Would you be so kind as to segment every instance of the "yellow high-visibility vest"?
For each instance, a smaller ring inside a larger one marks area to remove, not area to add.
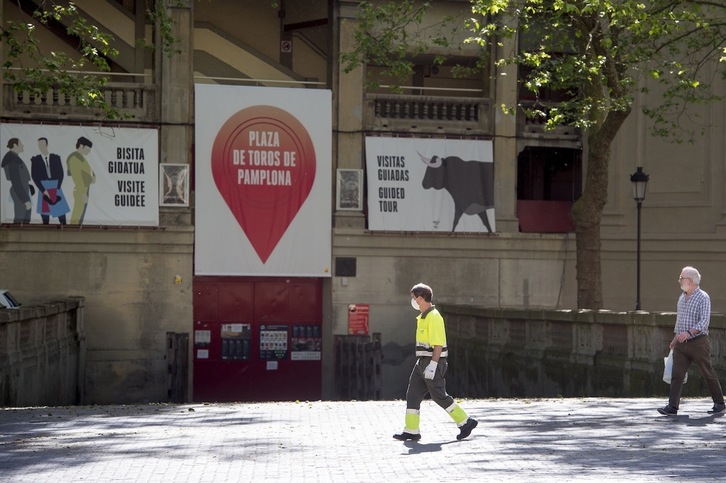
[[[434,346],[443,346],[441,357],[448,357],[444,319],[435,307],[433,306],[417,317],[416,348],[416,355],[422,357],[429,357],[433,355],[433,350]]]

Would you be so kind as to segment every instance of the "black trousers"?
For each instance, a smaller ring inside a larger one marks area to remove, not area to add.
[[[437,368],[434,379],[426,379],[423,373],[431,360],[431,357],[419,357],[410,375],[408,387],[406,395],[407,405],[407,409],[411,409],[420,410],[421,403],[427,394],[431,395],[432,400],[445,410],[454,404],[454,399],[446,391],[446,385],[445,376],[448,366],[447,358],[443,357],[439,359]]]

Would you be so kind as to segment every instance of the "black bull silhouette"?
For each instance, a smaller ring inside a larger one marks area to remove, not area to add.
[[[488,163],[476,161],[465,161],[458,157],[452,156],[443,158],[435,156],[429,159],[418,153],[427,167],[422,183],[424,189],[446,190],[452,197],[455,209],[453,225],[451,231],[455,231],[457,225],[462,215],[478,215],[489,232],[492,232],[486,210],[493,207],[493,163]]]

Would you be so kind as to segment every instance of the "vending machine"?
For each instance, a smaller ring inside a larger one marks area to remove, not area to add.
[[[193,392],[195,401],[261,401],[316,400],[321,398],[322,382],[322,280],[302,278],[196,277],[194,283],[194,306],[193,353],[194,367]]]

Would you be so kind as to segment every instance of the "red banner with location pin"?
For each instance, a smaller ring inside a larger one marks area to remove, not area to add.
[[[264,264],[311,192],[316,172],[315,150],[305,127],[289,113],[271,106],[254,106],[242,110],[227,120],[214,141],[211,158],[213,178],[219,191]]]
[[[330,276],[332,221],[331,193],[332,175],[332,138],[331,93],[323,90],[197,85],[195,89],[196,130],[195,175],[195,274],[203,275]]]

